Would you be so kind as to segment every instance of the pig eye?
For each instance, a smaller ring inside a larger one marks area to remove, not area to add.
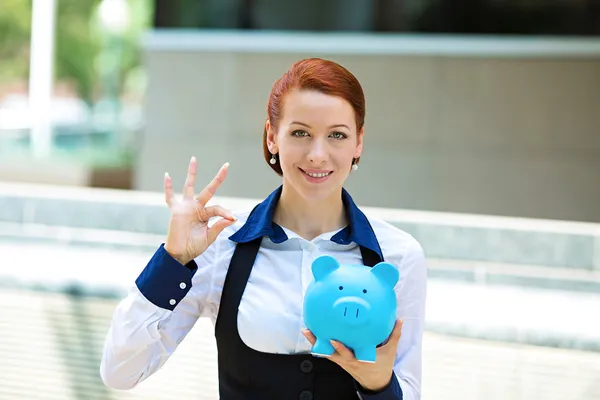
[[[339,290],[343,290],[343,286],[339,286]]]
[[[365,289],[363,289],[363,293],[367,293],[367,290]]]

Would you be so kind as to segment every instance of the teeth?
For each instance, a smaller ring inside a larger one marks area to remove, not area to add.
[[[310,173],[306,172],[306,174],[312,177],[317,178],[321,178],[326,176],[329,175],[329,172],[323,173]]]

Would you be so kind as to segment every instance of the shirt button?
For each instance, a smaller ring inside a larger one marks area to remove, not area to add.
[[[311,372],[313,368],[313,363],[309,360],[305,360],[301,362],[300,368],[302,372],[307,373]]]
[[[311,400],[313,399],[313,395],[311,391],[307,390],[305,390],[301,392],[299,397],[300,399],[301,400]]]
[[[179,286],[180,286],[181,289],[185,289],[187,287],[185,283],[183,282],[181,282]]]
[[[170,305],[174,305],[176,304],[176,300],[174,299],[170,299],[169,303]]]

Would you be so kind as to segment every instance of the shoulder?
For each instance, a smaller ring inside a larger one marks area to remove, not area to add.
[[[395,265],[400,269],[425,269],[425,252],[420,242],[409,233],[380,218],[366,215],[373,229],[381,248],[385,260]],[[400,271],[405,273],[409,271]]]

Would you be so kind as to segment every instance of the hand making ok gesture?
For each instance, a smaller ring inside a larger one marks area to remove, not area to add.
[[[235,219],[231,213],[219,205],[206,206],[207,202],[211,199],[227,175],[229,163],[224,164],[213,180],[195,197],[194,189],[197,166],[197,159],[193,156],[190,161],[183,191],[182,199],[178,199],[174,196],[171,177],[166,173],[164,178],[165,200],[170,209],[171,214],[165,246],[165,250],[174,258],[184,265],[202,254],[215,240],[224,229],[234,223]],[[209,227],[208,222],[211,217],[223,217]]]

